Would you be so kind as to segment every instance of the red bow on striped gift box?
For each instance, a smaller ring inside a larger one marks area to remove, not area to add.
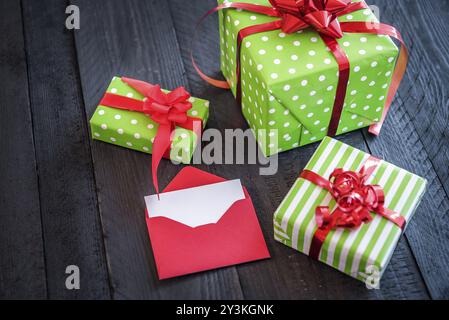
[[[318,206],[315,210],[315,215],[318,228],[314,234],[309,254],[309,256],[318,260],[321,248],[331,230],[338,228],[347,228],[352,229],[360,227],[364,223],[368,223],[372,221],[371,211],[383,217],[394,223],[403,230],[406,221],[400,214],[389,209],[384,206],[385,195],[382,187],[378,185],[373,185],[367,184],[368,177],[372,175],[381,161],[371,155],[359,172],[351,171],[346,171],[341,168],[335,169],[327,179],[310,170],[305,170],[301,173],[300,177],[312,183],[329,191],[336,203],[335,210],[331,212],[329,206]]]

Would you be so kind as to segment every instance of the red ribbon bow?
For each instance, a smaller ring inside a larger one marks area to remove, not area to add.
[[[288,33],[292,33],[303,29],[310,26],[317,30],[320,34],[324,34],[334,38],[342,38],[343,34],[337,16],[341,12],[347,9],[351,5],[351,0],[270,0],[271,5],[280,12],[282,19],[282,31]]]
[[[371,211],[378,214],[392,222],[402,229],[405,225],[405,220],[403,216],[389,209],[384,207],[385,194],[382,187],[378,185],[371,185],[366,183],[367,179],[374,171],[379,164],[380,160],[371,156],[359,172],[348,171],[338,168],[333,171],[328,180],[309,170],[305,170],[301,173],[300,177],[309,181],[329,191],[336,202],[336,207],[331,214],[329,206],[318,206],[315,211],[315,216],[318,228],[314,235],[309,253],[311,257],[318,259],[321,248],[329,232],[337,228],[343,228],[354,229],[359,227],[364,223],[368,223],[372,221]]]
[[[381,34],[393,37],[401,42],[401,50],[392,79],[381,119],[370,127],[369,132],[378,136],[382,126],[401,81],[405,73],[408,57],[407,50],[400,34],[394,27],[385,24],[373,22],[339,22],[337,17],[359,10],[369,8],[364,2],[353,2],[349,0],[269,0],[272,6],[267,6],[235,2],[226,2],[206,12],[197,23],[196,30],[208,15],[220,10],[233,8],[280,18],[274,21],[251,26],[243,28],[239,31],[237,39],[236,62],[236,74],[237,78],[236,97],[237,101],[241,104],[241,86],[240,59],[241,43],[245,37],[258,33],[281,29],[283,32],[290,33],[311,27],[317,31],[334,56],[339,68],[339,78],[332,113],[327,132],[327,136],[335,136],[340,122],[348,84],[350,71],[350,63],[344,51],[339,45],[336,39],[342,38],[344,32],[353,33]],[[195,62],[191,51],[192,64],[202,79],[215,86],[226,89],[231,88],[227,82],[211,78],[202,72]]]
[[[149,115],[152,120],[159,124],[155,138],[152,147],[152,162],[153,182],[157,195],[159,192],[157,170],[162,157],[170,157],[169,152],[171,141],[171,134],[176,126],[197,132],[194,122],[199,121],[198,129],[202,129],[201,119],[189,117],[186,112],[192,108],[192,104],[188,101],[190,94],[186,91],[184,87],[179,87],[172,91],[167,93],[163,92],[159,85],[153,85],[143,81],[122,77],[121,80],[146,97],[142,101],[110,93],[106,93],[100,103],[102,105],[115,108],[141,112]]]
[[[370,212],[374,211],[383,206],[384,200],[384,193],[382,188],[377,185],[365,185],[366,176],[361,172],[345,171],[342,169],[335,169],[329,179],[329,186],[331,194],[336,201],[337,209],[331,214],[328,206],[321,206],[316,209],[316,219],[317,223],[320,228],[330,228],[332,229],[340,227],[347,228],[357,228],[363,223],[369,223],[372,219]]]
[[[176,124],[183,124],[188,120],[187,111],[191,109],[193,105],[187,100],[190,98],[190,94],[186,91],[184,87],[179,87],[168,93],[164,93],[161,89],[159,85],[152,86],[147,88],[145,87],[139,88],[142,90],[146,90],[146,92],[140,90],[135,87],[138,81],[125,78],[121,78],[126,82],[140,92],[144,92],[145,98],[143,108],[143,112],[149,115],[152,120],[162,125],[168,125],[172,126]],[[139,87],[142,84],[138,84]]]

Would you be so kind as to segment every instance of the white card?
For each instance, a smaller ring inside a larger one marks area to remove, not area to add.
[[[194,228],[199,226],[218,222],[231,206],[237,201],[245,198],[241,181],[237,179],[213,184],[164,193],[160,193],[160,199],[159,201],[157,195],[153,195],[145,197],[146,207],[150,218],[159,217],[165,217]]]

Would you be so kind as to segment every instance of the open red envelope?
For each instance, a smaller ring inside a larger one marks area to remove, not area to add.
[[[243,187],[242,199],[234,202],[222,212],[211,212],[209,219],[206,224],[185,222],[184,219],[177,219],[184,223],[162,216],[150,217],[146,211],[146,219],[154,256],[160,280],[188,274],[242,263],[270,257],[252,202],[247,190]],[[192,167],[184,167],[165,189],[164,193],[207,185],[218,184],[227,180]],[[223,207],[216,209],[223,211]],[[182,217],[182,213],[176,215]]]

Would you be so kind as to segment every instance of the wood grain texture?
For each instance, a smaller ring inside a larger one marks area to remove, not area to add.
[[[401,1],[400,6],[395,10],[390,4],[385,14],[386,18],[396,23],[401,29],[406,30],[406,38],[412,47],[411,54],[412,58],[408,68],[408,76],[403,85],[400,95],[412,123],[422,142],[424,147],[435,170],[438,174],[447,194],[449,194],[449,172],[448,168],[449,156],[449,145],[448,141],[449,135],[449,91],[448,86],[449,78],[449,27],[447,23],[449,16],[449,1]],[[408,18],[401,15],[399,20],[397,13],[405,9],[409,13]]]
[[[208,170],[229,178],[241,178],[252,196],[266,240],[273,259],[237,267],[245,298],[261,299],[265,298],[280,299],[357,299],[428,298],[428,294],[407,242],[403,239],[396,251],[394,258],[383,279],[381,290],[366,290],[365,285],[325,265],[312,260],[308,257],[280,244],[273,239],[272,215],[315,150],[318,144],[315,144],[281,154],[279,158],[279,172],[274,176],[260,176],[258,165],[231,165],[209,166]],[[200,16],[215,5],[216,1],[193,1],[194,5],[185,6],[185,2],[181,0],[170,0],[170,6],[182,55],[191,89],[194,94],[211,100],[211,117],[208,123],[208,128],[217,128],[222,132],[227,128],[247,128],[247,125],[231,93],[210,87],[197,75],[190,62],[189,50],[194,26]],[[198,43],[194,44],[197,60],[207,74],[219,77],[219,41],[217,16],[208,19],[204,22]],[[367,150],[366,142],[361,132],[356,132],[337,138],[362,150]]]
[[[92,146],[100,209],[103,224],[105,244],[115,299],[202,299],[223,298],[234,299],[243,297],[235,268],[231,268],[162,281],[158,281],[145,222],[143,196],[154,193],[151,184],[151,156],[100,142],[94,141]],[[76,35],[76,42],[87,117],[91,116],[114,74],[143,79],[155,83],[160,83],[164,88],[172,89],[180,85],[187,85],[185,74],[169,9],[165,1],[96,1],[78,0],[72,2],[79,6],[83,16],[83,25]],[[163,160],[160,166],[160,186],[166,185],[181,168]]]
[[[427,192],[415,216],[408,227],[406,234],[409,243],[432,298],[439,299],[449,299],[449,191],[449,129],[449,92],[447,84],[449,80],[449,62],[448,58],[449,44],[447,19],[449,18],[449,1],[416,1],[404,0],[395,2],[387,1],[376,1],[381,10],[382,20],[395,25],[398,29],[402,30],[411,52],[408,70],[387,120],[384,130],[379,138],[367,137],[371,151],[391,162],[427,178],[429,183]]]
[[[46,281],[44,251],[42,236],[39,199],[34,144],[28,92],[28,83],[23,34],[20,0],[0,1],[0,33],[2,37],[0,44],[0,73],[5,81],[1,81],[0,90],[0,231],[0,299],[42,299],[46,297]]]
[[[49,298],[68,299],[106,299],[110,297],[107,270],[101,234],[91,156],[89,150],[89,140],[79,83],[74,47],[73,36],[65,27],[65,2],[55,0],[35,1],[26,0],[22,2],[29,79],[30,83],[30,99],[33,121],[40,194],[47,274],[48,294]],[[78,265],[81,281],[79,290],[67,290],[65,283],[66,277],[65,270],[68,265]]]

